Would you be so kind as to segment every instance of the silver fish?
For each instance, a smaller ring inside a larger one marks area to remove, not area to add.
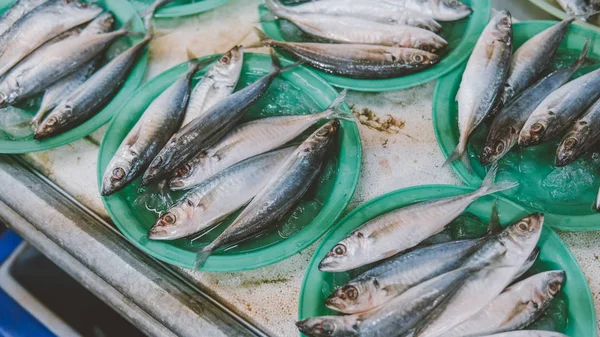
[[[250,158],[212,177],[203,184],[189,191],[175,204],[166,211],[149,231],[148,238],[155,240],[172,240],[188,236],[210,228],[216,225],[228,216],[249,202],[264,186],[281,165],[295,150],[294,146],[283,149]]]
[[[0,106],[11,105],[31,96],[41,92],[57,81],[71,74],[83,65],[95,58],[119,38],[129,34],[128,27],[123,27],[122,29],[112,32],[100,34],[80,36],[65,39],[40,50],[36,50],[8,72],[4,76],[0,82]]]
[[[517,331],[507,332],[497,334],[482,336],[480,337],[569,337],[561,333],[556,332],[552,331],[526,330]]]
[[[563,138],[557,150],[555,163],[557,167],[562,167],[578,159],[594,145],[600,140],[600,100],[599,100],[589,108],[580,119],[575,122],[568,133]]]
[[[183,124],[185,126],[192,120],[200,116],[218,102],[228,96],[234,91],[240,76],[243,63],[243,55],[244,51],[242,46],[235,46],[223,55],[215,65],[209,70],[205,74],[192,91]]]
[[[546,76],[527,89],[504,107],[500,111],[494,118],[488,131],[485,143],[480,159],[482,165],[488,165],[501,159],[517,142],[518,136],[520,131],[530,115],[541,102],[549,95],[568,81],[576,70],[584,63],[588,50],[588,45],[587,43],[578,60],[570,67],[557,70]]]
[[[189,61],[187,72],[152,101],[139,120],[123,141],[108,165],[104,174],[101,195],[106,196],[122,189],[139,175],[156,155],[160,149],[180,127],[190,95],[192,78],[200,66],[195,59]]]
[[[455,337],[476,336],[522,329],[537,319],[545,310],[555,296],[561,289],[565,280],[565,271],[549,271],[537,274],[509,287],[477,314],[444,334],[444,337]]]
[[[72,28],[90,21],[102,12],[102,8],[91,4],[83,4],[77,1],[50,0],[33,9],[18,20],[0,38],[0,75],[3,75],[25,57],[46,42],[56,36]]]
[[[424,317],[432,313],[435,309],[454,294],[468,275],[474,271],[470,269],[462,268],[436,277],[411,288],[401,295],[393,299],[381,307],[362,314],[357,314],[345,316],[327,316],[311,318],[295,323],[300,331],[310,336],[317,337],[345,337],[349,336],[372,337],[406,336],[409,331],[420,323]]]
[[[147,45],[150,41],[152,37],[148,35],[144,39],[128,49],[113,59],[94,74],[86,81],[63,98],[36,129],[34,135],[34,139],[44,139],[73,128],[83,123],[103,109],[106,105],[119,91]]]
[[[518,144],[522,147],[532,146],[548,140],[562,133],[572,125],[575,121],[586,109],[590,105],[600,98],[600,68],[573,80],[565,84],[545,98],[532,113],[527,120],[519,135]]]
[[[381,2],[394,4],[400,6],[406,10],[411,10],[420,13],[420,14],[429,16],[440,21],[454,21],[462,19],[470,15],[473,10],[468,6],[457,0],[377,0],[373,2],[376,3]]]
[[[272,54],[272,68],[269,74],[262,77],[255,82],[222,100],[178,131],[166,144],[154,159],[144,174],[142,184],[147,185],[169,177],[203,150],[214,144],[232,129],[235,125],[254,104],[259,99],[264,95],[272,82],[283,70],[276,55]]]
[[[229,227],[212,242],[201,250],[197,256],[196,268],[200,267],[212,253],[215,249],[240,242],[266,230],[275,223],[283,218],[301,199],[318,176],[326,161],[326,157],[329,149],[335,141],[340,125],[339,121],[332,120],[321,127],[304,141],[273,175],[269,181],[250,203],[238,216]]]
[[[366,312],[382,305],[416,285],[457,268],[462,264],[464,258],[472,252],[481,242],[480,238],[443,243],[415,250],[403,255],[401,255],[359,275],[334,291],[325,301],[326,307],[347,314]]]
[[[88,79],[98,68],[101,65],[102,57],[97,57],[83,66],[72,74],[58,81],[45,91],[40,107],[38,111],[32,120],[32,125],[35,130],[46,115],[53,108],[63,99]],[[110,12],[106,12],[97,17],[82,30],[80,34],[84,36],[103,33],[110,31],[114,23],[114,17]]]
[[[477,314],[498,296],[510,283],[519,272],[538,242],[543,224],[543,214],[535,213],[509,226],[494,238],[488,240],[466,260],[462,267],[466,268],[485,267],[469,276],[456,294],[440,307],[436,309],[436,313],[430,316],[416,331],[414,337],[430,337],[445,336],[446,332]]]
[[[157,10],[174,1],[175,0],[155,0],[144,12],[141,16],[143,17],[144,22],[144,26],[147,32],[148,31],[152,31],[152,29],[151,25],[153,17],[155,14]]]
[[[586,0],[556,0],[560,6],[564,9],[567,15],[577,17],[584,21],[586,21],[589,14],[592,10],[592,7],[588,4]]]
[[[337,107],[345,102],[346,91],[344,91],[332,102],[328,109],[317,114],[272,117],[259,119],[242,124],[236,127],[218,142],[206,150],[179,169],[174,177],[169,180],[169,185],[172,190],[188,189],[201,183],[215,174],[243,160],[279,147],[291,141],[320,120],[327,119],[344,118],[349,119],[353,116]]]
[[[379,1],[375,5],[372,0],[328,0],[308,2],[297,6],[285,7],[289,12],[297,14],[320,14],[336,16],[343,16],[356,17],[383,23],[412,26],[430,30],[436,32],[441,30],[442,26],[429,15],[416,11],[407,9],[397,3]],[[283,6],[278,0],[273,1],[278,5]]]
[[[385,259],[415,246],[430,237],[442,231],[451,221],[457,217],[472,203],[483,196],[515,187],[518,183],[510,183],[504,182],[494,185],[494,181],[498,166],[494,165],[488,172],[479,189],[473,192],[456,196],[415,203],[384,214],[371,220],[360,226],[330,250],[318,266],[321,271],[337,272],[351,270],[367,264]]]
[[[18,0],[0,16],[0,35],[4,34],[14,23],[26,14],[40,5],[44,3],[49,0]]]
[[[420,49],[371,45],[365,44],[338,44],[316,43],[302,43],[275,41],[261,32],[257,31],[261,37],[263,44],[290,53],[303,62],[331,74],[355,78],[371,78],[378,79],[397,77],[406,75],[423,70],[439,62],[440,56]]]
[[[467,149],[469,138],[473,132],[490,112],[499,98],[501,88],[507,75],[512,51],[512,24],[510,14],[506,11],[502,11],[495,14],[488,24],[479,38],[466,66],[456,98],[458,105],[458,121],[460,134],[459,143],[446,162],[450,163],[460,158],[467,169],[471,171],[471,164]]]
[[[555,54],[567,31],[573,20],[571,17],[554,25],[537,34],[528,40],[515,51],[512,57],[508,75],[503,91],[501,101],[504,104],[509,103],[512,98],[517,96],[524,90],[529,87],[552,62]]]
[[[274,15],[292,22],[305,32],[320,38],[342,43],[367,44],[406,47],[428,50],[433,52],[441,49],[448,44],[443,38],[432,32],[422,28],[407,26],[401,26],[376,22],[354,17],[340,16],[331,16],[320,14],[293,14],[285,7],[271,0],[265,0],[266,4]]]

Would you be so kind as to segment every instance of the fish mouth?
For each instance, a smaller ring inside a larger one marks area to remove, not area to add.
[[[542,213],[532,213],[534,214],[530,215],[530,218],[534,221],[535,229],[539,229],[542,227],[544,220],[544,214]]]
[[[318,268],[321,271],[331,272],[336,271],[336,267],[338,266],[338,263],[334,261],[326,261],[325,259],[319,263]]]
[[[169,186],[172,187],[174,187],[179,188],[184,186],[185,185],[182,181],[178,180],[172,180],[169,182]]]
[[[555,165],[557,167],[563,167],[572,162],[570,154],[559,154],[556,156]]]
[[[154,225],[148,232],[148,238],[154,240],[167,240],[168,238],[168,233],[164,228],[163,230],[160,226]]]

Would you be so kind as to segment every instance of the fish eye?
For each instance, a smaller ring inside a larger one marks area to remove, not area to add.
[[[503,152],[505,147],[504,146],[504,142],[502,141],[498,141],[496,145],[496,153],[501,153]]]
[[[316,136],[320,137],[324,137],[328,135],[331,131],[331,126],[327,125],[329,126],[323,127],[317,132]]]
[[[557,294],[560,290],[561,288],[560,284],[556,283],[550,283],[548,287],[550,294],[553,295]]]
[[[335,326],[332,322],[328,321],[324,321],[322,324],[322,329],[323,329],[325,333],[329,334],[333,333],[335,329]]]
[[[352,286],[349,286],[344,289],[344,292],[348,299],[352,300],[356,300],[359,294],[358,290],[356,287]]]
[[[534,123],[531,128],[531,132],[535,134],[543,132],[543,131],[545,128],[543,124],[539,123]]]
[[[125,170],[122,168],[118,167],[113,170],[111,178],[112,180],[116,180],[117,181],[123,179],[125,176]]]
[[[418,62],[416,63],[420,63],[424,61],[425,60],[424,56],[419,54],[415,54],[414,56],[413,54],[413,61]]]
[[[57,118],[53,116],[49,118],[46,123],[48,126],[52,126],[56,124],[57,122]]]
[[[573,138],[567,138],[569,139],[565,140],[564,145],[566,149],[570,149],[574,148],[577,144],[578,143],[577,139]]]
[[[346,254],[346,247],[342,244],[337,244],[333,249],[334,254],[340,256],[342,256]]]
[[[228,52],[227,54],[223,55],[221,59],[220,58],[220,62],[224,64],[228,64],[231,60],[230,53]]]
[[[182,177],[190,173],[191,169],[191,167],[189,164],[185,164],[184,166],[179,169],[176,173],[176,176],[181,177]]]
[[[526,221],[520,221],[517,226],[519,230],[523,231],[524,232],[528,232],[529,230],[529,223]]]
[[[170,213],[166,213],[166,214],[162,216],[162,220],[168,224],[174,224],[176,220],[176,216],[174,214]]]

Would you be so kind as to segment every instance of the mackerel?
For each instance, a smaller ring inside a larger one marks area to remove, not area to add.
[[[0,36],[10,29],[13,24],[22,17],[40,5],[48,1],[49,0],[18,0],[0,16]]]

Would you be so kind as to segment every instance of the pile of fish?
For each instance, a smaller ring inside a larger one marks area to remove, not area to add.
[[[25,104],[30,99],[44,92],[40,108],[31,121],[35,139],[43,139],[57,135],[78,126],[99,112],[117,93],[151,38],[149,35],[106,63],[104,59],[107,49],[122,37],[131,35],[130,28],[131,22],[113,32],[114,16],[95,4],[76,1],[52,0],[18,0],[0,18],[0,107]]]
[[[539,250],[536,246],[542,230],[543,214],[534,213],[505,228],[500,226],[496,203],[493,208],[488,234],[482,238],[445,242],[426,246],[422,242],[441,231],[479,197],[516,186],[510,183],[492,184],[497,168],[493,166],[479,190],[467,194],[415,203],[379,216],[361,225],[333,247],[318,265],[323,272],[344,272],[363,268],[350,281],[334,290],[324,302],[327,307],[345,315],[314,317],[297,322],[298,329],[307,336],[322,337],[360,336],[364,337],[381,336],[448,337],[487,336],[522,329],[540,317],[551,301],[561,289],[565,278],[564,270],[548,271],[521,279],[537,259]],[[505,336],[564,336],[553,332],[521,331]]]
[[[149,231],[148,237],[153,240],[174,240],[212,229],[237,210],[247,205],[231,224],[217,238],[198,253],[197,266],[201,266],[214,250],[239,243],[269,229],[294,208],[317,178],[324,167],[340,126],[339,118],[351,119],[351,114],[338,108],[344,101],[345,91],[325,111],[316,114],[283,116],[263,118],[240,124],[242,117],[266,92],[277,76],[295,65],[282,68],[278,58],[272,53],[272,68],[269,73],[241,90],[234,92],[243,64],[243,47],[236,46],[221,57],[206,73],[196,85],[192,87],[192,78],[202,65],[190,56],[188,71],[153,101],[123,141],[105,171],[102,186],[102,195],[107,196],[122,189],[138,177],[142,176],[142,185],[168,185],[171,190],[186,190],[185,194],[165,211]],[[322,120],[329,120],[298,145],[287,144]]]
[[[262,20],[282,19],[292,23],[314,42],[287,42],[274,40],[262,32],[258,32],[262,44],[287,52],[308,65],[332,74],[353,78],[378,79],[397,77],[421,71],[439,62],[441,56],[435,53],[442,50],[448,43],[436,33],[443,27],[436,21],[453,21],[463,19],[471,14],[471,8],[456,0],[324,0],[305,2],[292,6],[285,6],[277,0],[264,0],[273,17]]]

